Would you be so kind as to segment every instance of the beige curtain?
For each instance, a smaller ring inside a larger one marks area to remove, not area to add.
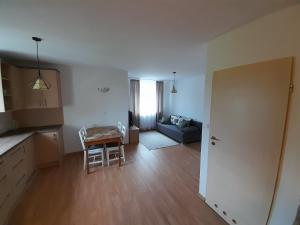
[[[133,120],[133,125],[139,127],[140,123],[140,81],[138,80],[130,80],[130,111],[132,112]]]
[[[300,207],[299,205],[298,209],[295,220],[293,224],[294,225],[300,225]]]
[[[157,81],[156,84],[156,90],[157,106],[157,122],[163,115],[163,81]]]

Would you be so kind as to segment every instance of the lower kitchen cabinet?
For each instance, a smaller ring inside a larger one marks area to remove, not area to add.
[[[48,131],[40,131],[36,132],[35,137],[35,158],[37,167],[42,168],[42,167],[46,167],[54,165],[59,165],[61,162],[62,155],[63,151],[62,146],[62,134],[61,129],[56,129],[58,130]]]
[[[36,167],[46,167],[60,164],[63,153],[63,149],[62,128],[56,128],[54,129],[37,131],[31,136],[26,139],[9,150],[0,157],[0,225],[7,225],[11,213],[20,199],[24,191],[30,182]]]
[[[33,158],[34,156],[34,152],[33,137],[29,137],[24,141],[16,146],[8,152],[2,156],[0,156],[0,225],[4,225],[7,224],[9,216],[11,212],[17,203],[25,189],[34,171],[35,166]]]

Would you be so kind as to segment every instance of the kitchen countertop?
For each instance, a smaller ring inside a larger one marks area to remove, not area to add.
[[[34,134],[34,132],[26,132],[28,133],[24,133],[12,135],[1,137],[0,138],[0,156],[1,156],[7,152],[18,144],[25,140],[26,139]]]
[[[37,127],[22,128],[15,130],[9,131],[1,135],[0,136],[0,156],[4,155],[4,154],[17,145],[22,142],[26,139],[33,135],[34,135],[35,132],[51,131],[56,130],[62,127],[62,125],[57,125],[53,126]]]

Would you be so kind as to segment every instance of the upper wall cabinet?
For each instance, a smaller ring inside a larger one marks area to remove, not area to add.
[[[58,71],[50,69],[42,69],[41,72],[43,78],[47,80],[50,85],[50,90],[33,90],[32,85],[38,74],[36,69],[20,68],[6,63],[2,63],[0,73],[1,77],[0,92],[0,112],[3,112],[13,110],[28,109],[51,108],[57,108],[61,107],[61,99],[60,90],[59,75]]]
[[[0,103],[0,112],[3,112],[8,111],[14,109],[19,109],[23,107],[23,99],[22,101],[23,96],[21,92],[21,81],[19,78],[19,72],[17,67],[5,63],[1,63],[1,82]]]
[[[22,75],[24,91],[24,99],[25,97],[24,107],[25,109],[44,108],[56,108],[61,106],[59,86],[59,81],[58,72],[55,70],[41,70],[42,77],[47,80],[50,85],[50,89],[48,90],[33,90],[32,88],[32,84],[35,79],[36,79],[37,75],[37,70],[35,69],[22,69],[24,68],[20,69]]]

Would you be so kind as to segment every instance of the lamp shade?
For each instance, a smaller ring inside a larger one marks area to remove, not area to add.
[[[172,94],[176,94],[177,92],[175,85],[173,83],[173,86],[171,92]]]
[[[34,82],[32,88],[32,89],[37,90],[48,90],[50,88],[47,84],[42,78],[38,77]]]
[[[175,78],[176,72],[173,72],[173,83],[171,92],[172,94],[176,94],[177,92],[177,90],[175,86]]]

